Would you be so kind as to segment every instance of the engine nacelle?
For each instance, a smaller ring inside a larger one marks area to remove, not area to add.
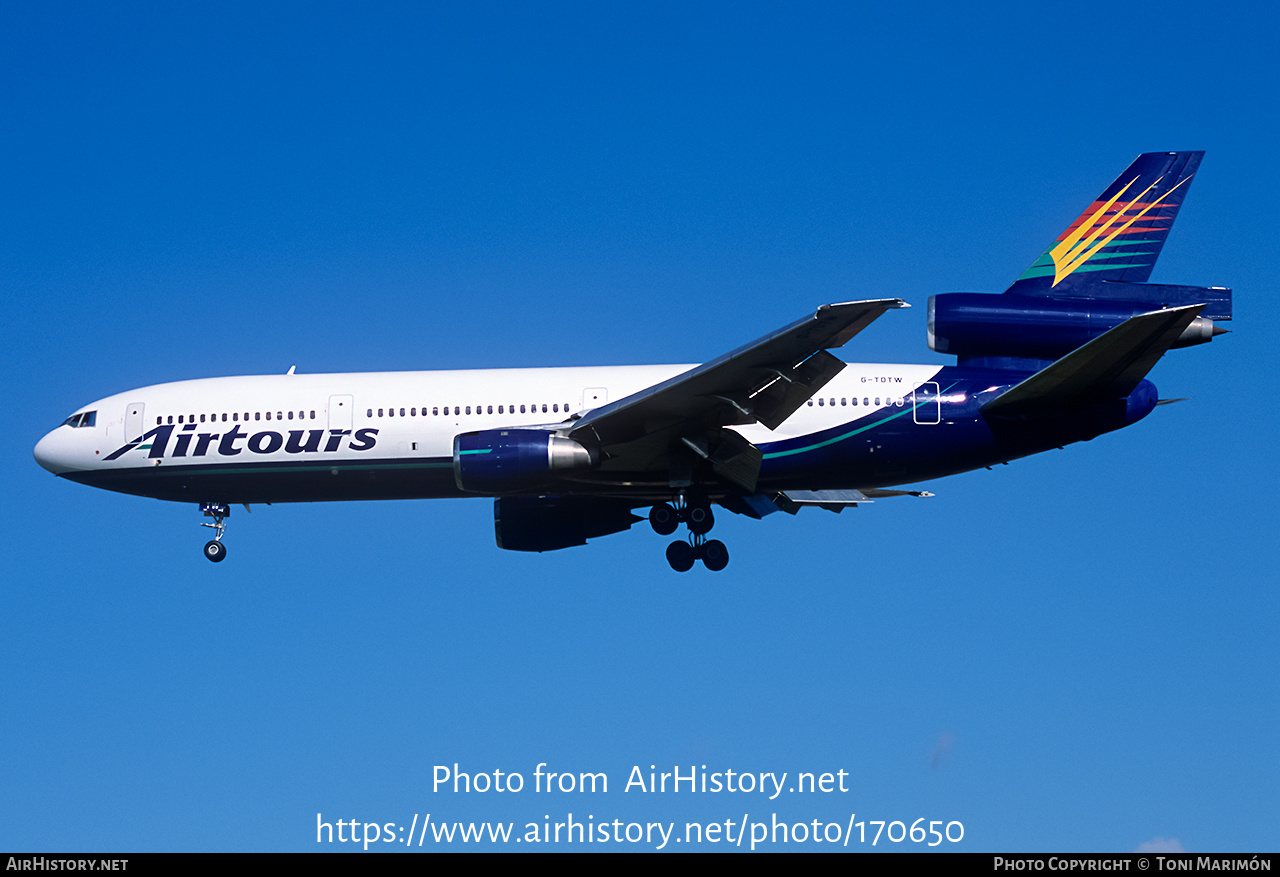
[[[627,501],[593,497],[503,497],[494,500],[495,537],[498,547],[508,550],[542,552],[585,544],[587,539],[622,531],[643,518],[633,514]]]
[[[1046,360],[1058,359],[1135,315],[1160,309],[1160,304],[1109,299],[1076,299],[973,293],[949,293],[930,297],[928,314],[928,341],[930,349],[962,358],[983,357],[1011,357]],[[1197,317],[1173,346],[1182,347],[1206,342],[1220,332],[1208,318]]]
[[[579,442],[544,430],[524,429],[483,430],[459,435],[454,439],[453,462],[455,481],[459,488],[465,491],[492,495],[526,490],[550,483],[557,473],[588,468],[596,464],[593,455]]]

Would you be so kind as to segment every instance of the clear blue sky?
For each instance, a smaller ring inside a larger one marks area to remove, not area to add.
[[[3,433],[0,577],[0,848],[44,850],[315,850],[316,812],[333,821],[514,820],[721,821],[728,819],[962,821],[965,850],[1132,850],[1151,842],[1196,851],[1280,849],[1276,444],[1274,302],[1277,13],[1260,3],[1080,6],[1076,4],[428,4],[7,4],[0,16],[2,362],[13,416]],[[84,402],[147,383],[228,374],[703,361],[833,301],[899,295],[915,308],[888,314],[841,352],[855,361],[945,362],[925,348],[925,302],[936,291],[1000,291],[1140,151],[1208,150],[1152,280],[1235,287],[1234,334],[1166,357],[1151,375],[1165,397],[1189,397],[1125,431],[1009,465],[928,484],[937,496],[755,522],[721,513],[716,531],[734,556],[727,572],[672,574],[648,526],[556,554],[518,555],[495,548],[488,500],[274,506],[232,515],[226,564],[206,563],[196,508],[112,494],[53,479],[30,459],[36,440]],[[633,765],[755,772],[848,771],[849,792],[824,795],[646,795],[621,790]],[[466,771],[606,771],[607,795],[433,794],[432,766],[457,763]]]

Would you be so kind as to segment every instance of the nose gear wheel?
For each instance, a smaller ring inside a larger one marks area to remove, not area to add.
[[[226,527],[225,520],[230,514],[230,509],[226,504],[203,503],[200,507],[203,514],[207,517],[213,518],[213,522],[202,522],[201,526],[208,527],[215,530],[215,537],[204,545],[204,556],[212,562],[220,562],[225,559],[227,552],[226,546],[221,541]]]

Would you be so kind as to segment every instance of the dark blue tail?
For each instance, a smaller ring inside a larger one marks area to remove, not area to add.
[[[1141,155],[1059,235],[1052,245],[1024,272],[1006,292],[1024,295],[1044,294],[1053,289],[1055,295],[1071,295],[1074,289],[1104,281],[1144,283],[1149,277],[1204,153],[1200,151],[1188,152],[1148,153]]]
[[[1231,290],[1226,288],[1152,284],[1147,282],[1203,156],[1203,151],[1147,153],[1139,156],[1054,242],[1002,295],[951,293],[931,297],[929,315],[930,347],[939,352],[955,354],[961,362],[1011,367],[1015,360],[1027,367],[1059,358],[1135,316],[1155,311],[1196,306],[1199,314],[1170,345],[1176,347],[1203,343],[1222,331],[1212,321],[1232,319]]]

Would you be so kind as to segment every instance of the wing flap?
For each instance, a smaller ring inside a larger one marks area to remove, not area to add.
[[[789,374],[780,372],[776,380],[771,381],[757,391],[752,400],[756,420],[772,430],[778,427],[844,368],[846,364],[825,350],[820,350],[793,367]]]

